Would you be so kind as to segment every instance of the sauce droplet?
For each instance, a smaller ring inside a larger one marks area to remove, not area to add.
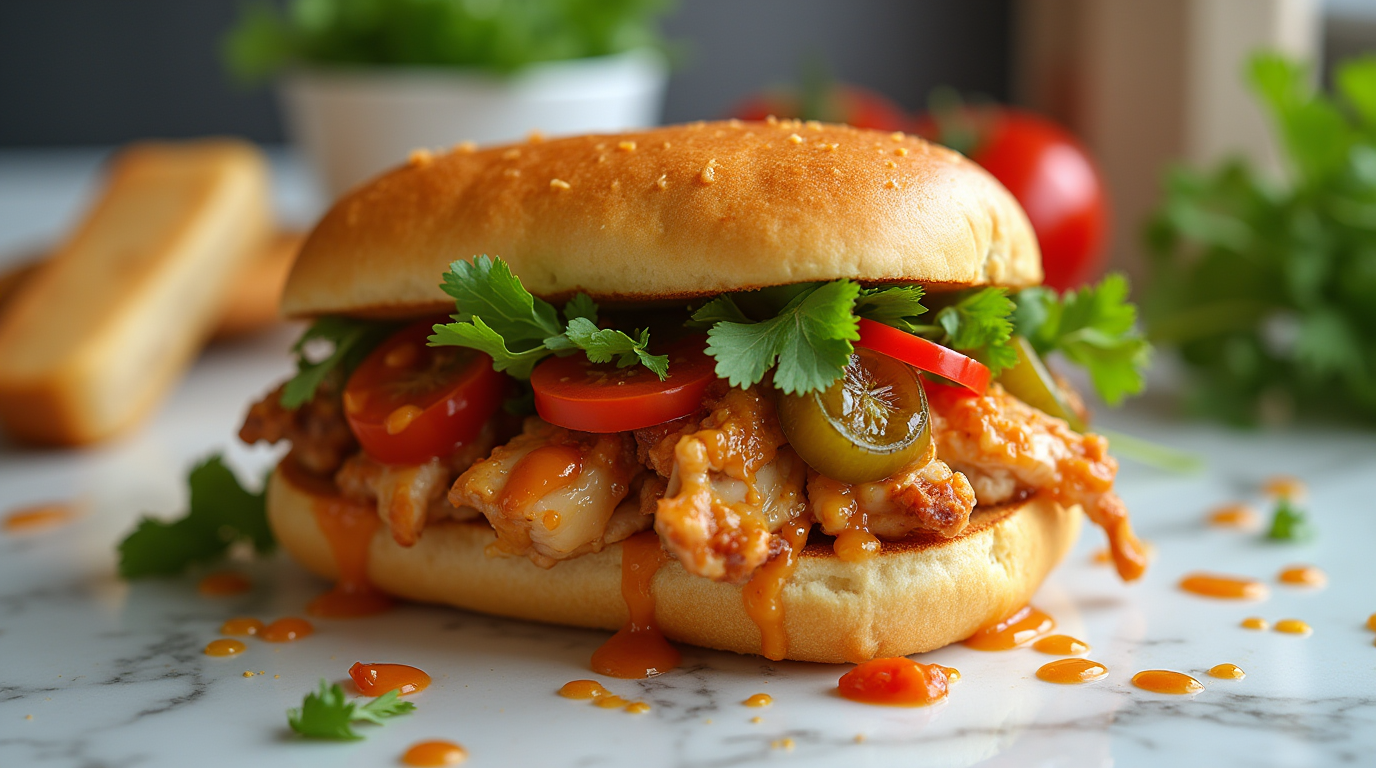
[[[1285,633],[1307,635],[1312,634],[1312,628],[1306,622],[1296,619],[1281,619],[1275,623],[1275,631]]]
[[[773,700],[771,695],[763,693],[758,693],[752,695],[742,702],[743,705],[749,707],[764,707],[772,705]]]
[[[881,552],[882,546],[878,538],[866,530],[857,528],[848,528],[843,530],[837,535],[833,544],[833,550],[840,560],[847,562],[861,562],[871,559]]]
[[[1278,577],[1280,582],[1291,585],[1314,587],[1321,587],[1327,585],[1327,576],[1324,571],[1316,567],[1304,565],[1297,565],[1282,570]]]
[[[1063,659],[1047,663],[1039,668],[1036,673],[1037,678],[1047,682],[1059,684],[1077,684],[1095,681],[1104,678],[1108,673],[1107,668],[1101,663],[1085,659]]]
[[[1224,599],[1242,599],[1253,600],[1266,598],[1269,592],[1263,583],[1249,578],[1200,573],[1193,573],[1184,577],[1179,585],[1182,590],[1203,596]]]
[[[1251,630],[1265,630],[1269,628],[1269,623],[1266,619],[1259,617],[1248,617],[1243,619],[1240,624],[1243,628]]]
[[[1148,670],[1137,673],[1132,679],[1132,684],[1141,689],[1157,693],[1176,695],[1196,694],[1204,690],[1204,686],[1195,679],[1182,673],[1164,670]]]
[[[413,421],[424,413],[423,409],[413,404],[407,404],[399,407],[388,414],[384,421],[385,432],[389,435],[394,436],[406,430]]]
[[[618,695],[610,694],[598,697],[594,700],[594,704],[600,708],[611,709],[621,708],[631,703],[626,699]]]
[[[198,590],[201,595],[209,597],[216,597],[237,595],[248,591],[252,586],[251,582],[245,575],[232,571],[222,571],[207,575],[198,582]]]
[[[645,531],[621,542],[622,568],[622,595],[627,606],[629,617],[626,625],[594,652],[590,663],[594,671],[608,676],[628,679],[643,678],[663,673],[677,666],[681,660],[681,654],[664,637],[657,627],[652,587],[655,573],[668,558],[655,531]]]
[[[247,647],[243,642],[232,639],[221,638],[210,642],[204,649],[205,655],[216,657],[224,657],[235,656],[245,651]]]
[[[406,765],[418,768],[432,768],[443,766],[457,765],[467,759],[468,753],[462,746],[452,742],[444,741],[429,741],[415,744],[406,751],[402,758],[402,762]]]
[[[875,659],[859,665],[842,676],[838,683],[838,691],[842,697],[862,703],[891,706],[927,706],[945,699],[948,694],[948,670],[943,666],[920,664],[905,657]]]
[[[631,714],[641,714],[650,711],[651,707],[648,703],[641,701],[636,701],[630,703],[625,706],[625,711]]]
[[[262,629],[258,634],[261,639],[273,643],[292,642],[305,638],[314,632],[313,626],[306,620],[294,617],[286,617],[272,622]]]
[[[70,505],[49,503],[16,509],[5,517],[3,525],[5,531],[10,534],[31,533],[53,528],[70,523],[75,517],[75,511]]]
[[[311,615],[330,618],[348,618],[372,615],[386,611],[394,605],[392,599],[375,588],[368,577],[368,558],[372,539],[381,522],[375,507],[351,503],[341,498],[316,496],[313,509],[317,525],[328,542],[336,564],[338,578],[335,588],[311,601],[306,610]],[[283,468],[291,466],[291,462],[283,462]]]
[[[978,650],[987,651],[1008,650],[1022,646],[1054,629],[1056,623],[1049,615],[1027,604],[1006,618],[980,629],[963,642],[965,646]]]
[[[377,697],[395,689],[400,697],[419,692],[427,688],[431,681],[430,676],[422,670],[408,665],[384,663],[368,664],[357,662],[349,669],[349,674],[360,692],[366,696]]]
[[[219,630],[221,634],[229,635],[252,636],[256,635],[263,630],[265,626],[263,622],[255,618],[249,617],[234,617],[223,623]]]
[[[1032,646],[1034,650],[1050,655],[1065,656],[1081,655],[1089,652],[1090,648],[1087,643],[1070,636],[1057,634],[1044,637],[1036,641]]]
[[[608,690],[598,682],[590,680],[576,680],[567,683],[559,689],[558,694],[566,698],[583,700],[600,698],[611,694]]]
[[[1367,620],[1366,624],[1367,628],[1373,631],[1376,631],[1376,613],[1373,613]]]
[[[1259,523],[1259,517],[1255,511],[1243,504],[1229,504],[1215,510],[1208,516],[1208,522],[1211,526],[1220,527],[1245,528],[1256,527]]]
[[[798,565],[799,555],[806,544],[812,522],[810,517],[803,515],[787,522],[779,532],[787,547],[756,570],[742,590],[742,595],[746,612],[761,632],[761,655],[773,660],[782,660],[787,653],[788,647],[782,596],[784,586]]]
[[[1234,664],[1228,663],[1223,663],[1212,667],[1208,672],[1210,676],[1221,679],[1230,679],[1239,680],[1245,678],[1245,672]]]
[[[1302,499],[1306,491],[1306,485],[1297,478],[1285,475],[1276,475],[1267,479],[1263,486],[1264,493],[1274,497],[1296,500]]]

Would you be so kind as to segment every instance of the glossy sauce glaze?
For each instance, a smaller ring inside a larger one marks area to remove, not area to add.
[[[263,640],[276,643],[293,642],[309,636],[314,633],[314,627],[306,620],[295,617],[285,617],[270,623],[258,632],[258,637]]]
[[[1046,682],[1061,684],[1077,684],[1091,682],[1101,679],[1108,674],[1107,668],[1101,663],[1085,659],[1076,659],[1072,658],[1049,662],[1038,669],[1036,673],[1037,678]]]
[[[251,589],[252,583],[247,577],[240,573],[232,571],[222,571],[208,574],[198,582],[198,591],[202,596],[213,597],[231,596],[245,593]]]
[[[461,764],[469,755],[462,746],[452,742],[438,740],[417,743],[409,748],[403,755],[401,759],[403,764],[417,768],[431,768]]]
[[[745,611],[761,632],[761,655],[772,660],[781,660],[787,654],[788,643],[782,597],[783,589],[798,565],[800,553],[806,544],[812,520],[804,515],[786,522],[778,533],[788,546],[756,570],[742,590]]]
[[[320,530],[328,542],[336,563],[338,578],[334,588],[311,602],[306,609],[311,615],[329,618],[348,618],[372,615],[386,611],[393,606],[393,600],[373,586],[368,575],[369,551],[373,537],[382,522],[373,506],[352,503],[338,496],[316,496],[312,506]]]
[[[1056,634],[1043,637],[1037,640],[1032,646],[1034,650],[1044,654],[1062,656],[1074,656],[1087,653],[1091,650],[1087,643],[1067,635]]]
[[[1228,679],[1239,680],[1245,678],[1245,672],[1234,664],[1228,663],[1224,663],[1213,666],[1208,672],[1210,676],[1221,679]]]
[[[1327,585],[1327,574],[1317,567],[1305,565],[1297,565],[1286,568],[1279,573],[1278,580],[1284,584],[1297,586],[1320,587]]]
[[[1023,646],[1054,629],[1055,623],[1053,617],[1027,604],[1006,618],[980,629],[963,642],[965,646],[982,651],[997,651],[1008,650]]]
[[[265,627],[264,622],[252,617],[235,617],[224,622],[219,629],[220,633],[225,635],[254,636],[260,633]]]
[[[232,639],[222,638],[210,642],[204,649],[205,655],[215,657],[224,657],[235,656],[245,651],[247,647],[242,641]]]
[[[75,510],[71,505],[50,503],[25,507],[14,510],[4,518],[3,528],[7,534],[21,534],[38,532],[64,525],[75,519],[76,515]]]
[[[643,678],[663,673],[679,665],[682,656],[664,637],[657,625],[652,587],[655,574],[668,557],[661,545],[657,534],[647,530],[621,542],[622,564],[622,594],[627,606],[629,618],[625,626],[594,652],[591,662],[592,669],[600,674],[627,679]]]
[[[1221,599],[1238,599],[1251,600],[1264,599],[1269,593],[1266,586],[1257,580],[1248,578],[1204,573],[1192,573],[1184,577],[1179,584],[1180,589],[1197,595]]]
[[[843,675],[838,682],[838,692],[844,698],[863,703],[890,706],[927,706],[943,700],[948,696],[950,682],[960,677],[955,670],[935,664],[920,664],[905,657],[875,659],[861,664]]]
[[[1310,635],[1313,631],[1311,627],[1306,622],[1296,619],[1281,619],[1276,622],[1274,626],[1275,631],[1290,634]]]
[[[577,447],[553,443],[536,448],[520,458],[512,469],[505,485],[499,503],[507,511],[524,509],[549,494],[566,487],[576,481],[582,471],[583,457]],[[546,521],[546,528],[553,527]],[[557,524],[557,513],[553,521]]]
[[[1181,695],[1195,694],[1204,690],[1204,686],[1195,679],[1182,673],[1164,670],[1148,670],[1137,673],[1132,679],[1133,685],[1144,690],[1162,694]]]
[[[360,692],[366,696],[377,697],[394,690],[401,696],[417,693],[428,687],[431,682],[430,676],[418,668],[402,664],[357,662],[349,670],[349,674]]]
[[[742,702],[744,706],[757,708],[770,706],[774,702],[771,695],[763,693],[755,693]]]
[[[837,535],[833,544],[833,550],[838,558],[846,562],[862,562],[877,556],[882,550],[882,545],[879,539],[868,531],[862,528],[847,528]]]
[[[1246,629],[1253,630],[1264,630],[1269,629],[1269,622],[1265,619],[1261,617],[1247,617],[1240,622],[1240,626]]]

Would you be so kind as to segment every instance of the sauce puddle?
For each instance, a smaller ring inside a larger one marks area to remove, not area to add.
[[[627,624],[594,652],[591,661],[592,669],[601,674],[624,679],[644,678],[664,673],[681,663],[681,654],[664,637],[657,626],[652,586],[655,573],[668,558],[655,531],[644,531],[621,542],[622,562],[622,592],[629,614]]]
[[[247,647],[243,642],[236,640],[223,638],[212,641],[205,647],[204,651],[205,655],[216,657],[224,657],[235,656],[245,651]]]
[[[7,534],[22,534],[35,533],[64,525],[75,519],[77,513],[71,504],[49,503],[19,508],[7,515],[3,522],[3,528]]]
[[[1087,643],[1067,635],[1050,635],[1037,640],[1032,646],[1034,650],[1044,654],[1062,656],[1074,656],[1087,653],[1091,650]]]
[[[1147,670],[1137,673],[1132,679],[1133,685],[1141,689],[1157,693],[1175,695],[1187,695],[1199,693],[1204,690],[1204,686],[1192,677],[1181,673],[1165,670]]]
[[[1059,684],[1078,684],[1096,681],[1108,675],[1108,669],[1101,663],[1085,659],[1063,659],[1047,663],[1039,668],[1036,673],[1037,678],[1047,682]]]
[[[1282,583],[1289,585],[1311,587],[1321,587],[1327,584],[1327,574],[1316,566],[1298,565],[1283,569],[1278,576],[1278,580]]]
[[[1229,663],[1217,664],[1209,670],[1208,674],[1213,677],[1221,679],[1230,679],[1239,680],[1245,678],[1245,672],[1234,664]]]
[[[1276,622],[1274,626],[1275,631],[1290,634],[1296,634],[1308,636],[1313,632],[1312,628],[1306,622],[1296,619],[1281,619]]]
[[[920,664],[905,657],[876,659],[862,663],[842,676],[838,682],[838,692],[844,698],[863,703],[888,706],[905,706],[912,707],[932,705],[947,698],[950,683],[960,678],[957,670],[933,664]]]
[[[1269,593],[1266,586],[1259,581],[1250,578],[1202,573],[1191,573],[1182,578],[1178,586],[1183,590],[1197,595],[1221,599],[1257,600],[1266,598]]]
[[[456,765],[466,760],[468,753],[462,746],[452,742],[437,740],[417,743],[410,747],[403,755],[401,759],[403,764],[417,768],[432,768],[443,766]]]
[[[383,663],[367,664],[358,661],[349,669],[349,674],[360,692],[366,696],[377,697],[394,690],[401,696],[417,693],[428,687],[431,682],[431,677],[423,671],[415,667],[399,664]]]
[[[1051,631],[1055,626],[1054,618],[1034,607],[1027,605],[1016,611],[1011,615],[995,623],[982,628],[963,642],[964,646],[983,651],[1001,651],[1020,647]]]

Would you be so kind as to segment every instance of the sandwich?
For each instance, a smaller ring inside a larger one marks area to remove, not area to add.
[[[678,661],[672,641],[780,659],[851,663],[942,648],[1020,610],[1076,539],[1084,516],[1104,532],[1120,578],[1137,579],[1147,564],[1113,484],[1117,466],[1105,439],[1089,431],[1079,394],[1044,363],[1049,354],[1084,366],[1099,393],[1114,401],[1139,389],[1146,350],[1120,278],[1061,296],[1042,289],[1039,250],[1023,210],[995,179],[957,153],[908,135],[773,119],[711,123],[414,154],[408,163],[346,194],[322,219],[301,248],[281,300],[285,315],[312,321],[296,348],[298,373],[251,407],[239,437],[291,445],[268,484],[267,515],[281,546],[305,567],[338,583],[309,608],[324,616],[366,615],[401,597],[525,620],[618,631],[593,659],[594,670],[629,678],[662,672]]]

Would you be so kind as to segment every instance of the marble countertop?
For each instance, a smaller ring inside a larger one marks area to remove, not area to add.
[[[777,662],[685,647],[682,668],[644,682],[597,678],[587,667],[607,633],[547,627],[430,607],[404,606],[379,618],[315,622],[316,634],[290,645],[248,641],[248,652],[225,660],[203,655],[222,621],[238,614],[268,619],[298,614],[326,585],[281,556],[235,564],[256,586],[247,595],[209,599],[198,594],[196,576],[127,584],[114,577],[114,545],[144,512],[173,514],[185,504],[184,473],[193,462],[221,449],[243,478],[259,477],[278,455],[236,443],[237,425],[247,402],[287,372],[292,329],[210,349],[148,426],[114,444],[79,451],[30,451],[0,442],[0,513],[41,502],[77,502],[82,513],[76,521],[47,531],[0,536],[0,766],[393,765],[409,744],[438,737],[462,743],[471,753],[468,765],[1322,765],[1376,761],[1376,634],[1363,625],[1376,612],[1376,435],[1317,428],[1253,434],[1178,422],[1151,396],[1102,419],[1105,425],[1195,452],[1207,459],[1206,469],[1196,474],[1172,474],[1126,463],[1118,485],[1157,558],[1142,583],[1125,587],[1091,552],[1103,545],[1091,527],[1034,601],[1110,669],[1109,677],[1088,685],[1058,687],[1033,675],[1051,657],[1026,649],[989,654],[955,646],[919,659],[959,668],[963,677],[943,704],[920,710],[874,707],[839,699],[834,686],[847,667]],[[355,743],[314,743],[293,737],[283,714],[322,678],[341,681],[354,661],[399,662],[418,666],[435,677],[413,714],[382,727],[362,726],[367,738]],[[1319,536],[1307,544],[1270,544],[1256,534],[1206,525],[1206,513],[1233,500],[1261,503],[1260,485],[1269,475],[1286,473],[1303,479]],[[1270,597],[1261,603],[1222,602],[1188,595],[1175,586],[1183,574],[1197,569],[1252,576],[1270,583]],[[597,678],[615,693],[651,703],[648,714],[633,715],[555,696],[570,679]],[[1129,684],[1134,672],[1155,667],[1192,673],[1207,689],[1191,697],[1156,695]],[[1315,564],[1329,573],[1331,584],[1319,590],[1276,585],[1275,574],[1291,563]],[[1241,629],[1240,619],[1294,617],[1313,625],[1308,637]],[[1205,670],[1224,661],[1244,668],[1240,682],[1210,678]],[[751,710],[740,702],[756,692],[770,693],[774,704]]]

